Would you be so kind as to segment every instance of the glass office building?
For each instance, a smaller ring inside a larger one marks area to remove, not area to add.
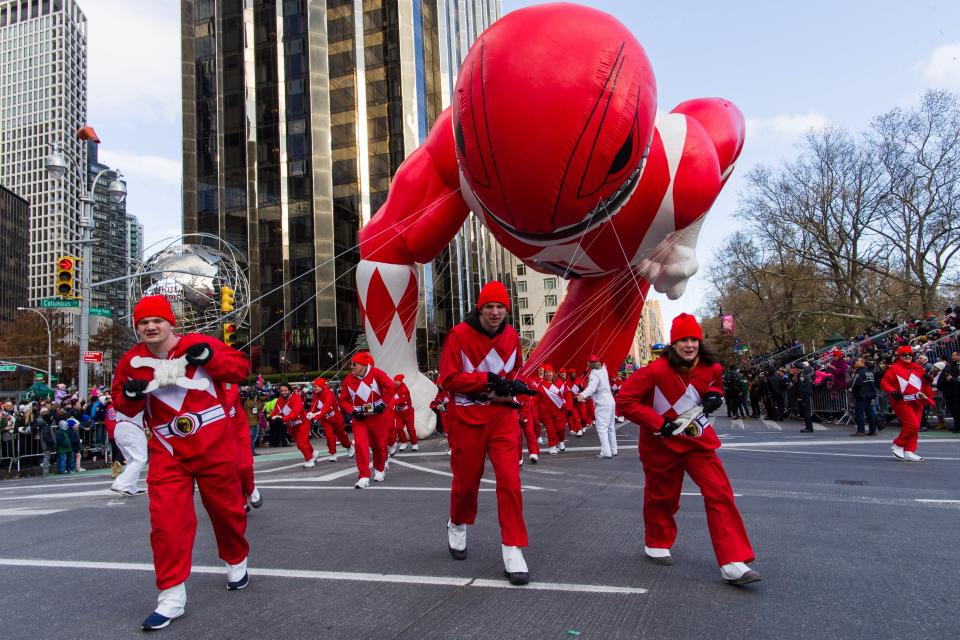
[[[323,369],[334,366],[363,342],[363,328],[353,271],[359,260],[357,232],[385,201],[391,179],[402,161],[423,141],[437,115],[448,105],[460,63],[477,34],[499,15],[499,2],[427,0],[182,0],[184,233],[214,233],[248,256],[252,304],[247,333],[255,368],[278,371]],[[418,326],[422,365],[435,368],[437,348],[447,330],[470,309],[482,282],[495,276],[510,281],[513,260],[472,219],[446,251],[423,269],[422,303]]]

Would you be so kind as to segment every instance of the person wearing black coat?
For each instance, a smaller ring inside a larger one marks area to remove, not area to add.
[[[854,413],[857,426],[857,431],[850,436],[875,436],[877,432],[878,421],[874,406],[874,401],[877,395],[877,389],[874,371],[866,365],[864,358],[858,358],[854,364],[854,373],[851,386],[855,405]],[[865,432],[865,416],[869,423],[869,432]]]
[[[784,406],[783,397],[784,388],[783,381],[782,370],[779,370],[767,376],[767,387],[771,402],[768,408],[768,419],[778,421],[783,420],[783,410]]]
[[[812,378],[813,374],[809,364],[804,362],[801,368],[791,367],[790,383],[793,397],[797,410],[805,425],[803,432],[813,432],[812,413],[811,401],[813,386]]]
[[[951,360],[940,375],[938,381],[938,387],[942,394],[948,411],[953,419],[953,425],[951,429],[952,433],[960,433],[960,352],[955,351],[951,355]]]

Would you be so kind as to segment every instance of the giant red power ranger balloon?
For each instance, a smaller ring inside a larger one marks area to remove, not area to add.
[[[416,264],[430,262],[454,238],[472,209],[500,243],[532,269],[572,280],[544,338],[526,363],[527,370],[547,361],[556,366],[582,366],[591,352],[610,364],[621,362],[630,348],[650,284],[674,300],[682,294],[686,282],[698,269],[694,250],[704,217],[731,172],[743,145],[744,123],[741,112],[726,99],[704,98],[684,102],[668,113],[657,115],[655,77],[642,46],[624,26],[609,14],[573,4],[547,4],[510,12],[480,35],[463,62],[452,105],[439,116],[425,143],[408,157],[395,175],[387,201],[360,233],[361,262],[356,275],[369,346],[380,368],[406,376],[418,414],[418,432],[429,433],[433,425],[428,407],[436,388],[417,370],[415,336],[419,283]]]

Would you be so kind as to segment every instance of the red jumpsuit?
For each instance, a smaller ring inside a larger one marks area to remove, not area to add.
[[[405,429],[409,435],[410,444],[418,444],[418,440],[414,424],[414,413],[409,390],[404,382],[400,382],[396,387],[394,410],[395,422],[395,429],[401,443],[407,443],[407,437],[404,432]]]
[[[558,379],[550,382],[542,381],[538,390],[540,394],[535,398],[538,400],[537,411],[540,418],[546,428],[548,442],[548,446],[555,447],[559,443],[565,441],[566,409],[565,387]]]
[[[245,498],[251,495],[255,489],[254,472],[254,462],[252,452],[251,434],[246,412],[239,394],[239,385],[230,384],[227,389],[227,403],[224,405],[230,407],[228,414],[234,427],[236,450],[236,463],[241,485],[242,493]]]
[[[449,412],[454,419],[450,437],[452,473],[450,520],[455,524],[473,524],[476,520],[478,492],[486,458],[490,458],[494,470],[501,539],[505,546],[527,547],[527,535],[523,515],[519,465],[520,453],[519,428],[517,411],[508,405],[489,401],[486,395],[489,372],[513,379],[523,364],[519,338],[513,327],[504,322],[492,336],[479,323],[477,312],[473,311],[467,316],[467,320],[455,326],[448,334],[440,357],[439,384],[452,395]]]
[[[197,523],[194,507],[194,483],[199,487],[201,499],[213,526],[220,558],[229,564],[238,564],[247,557],[249,549],[245,536],[246,516],[236,463],[235,429],[224,408],[227,399],[224,382],[241,383],[249,373],[249,363],[245,355],[214,338],[198,334],[182,335],[166,359],[180,358],[191,345],[206,343],[213,351],[212,359],[200,366],[187,365],[186,376],[195,380],[206,379],[210,383],[206,390],[188,389],[174,385],[159,388],[147,394],[145,400],[130,400],[124,396],[124,384],[131,379],[151,381],[155,370],[147,366],[132,367],[131,360],[135,356],[154,358],[147,346],[141,343],[130,349],[118,363],[112,386],[112,396],[118,412],[133,416],[144,410],[144,425],[148,428],[150,461],[147,477],[151,526],[150,539],[154,557],[157,588],[163,590],[183,583],[190,574],[192,552]]]
[[[359,478],[370,478],[370,459],[369,448],[373,448],[373,466],[376,471],[384,472],[387,458],[387,440],[390,429],[391,411],[389,404],[395,393],[395,387],[392,379],[383,371],[370,365],[362,379],[350,374],[345,377],[339,395],[340,405],[344,412],[353,414],[354,409],[368,405],[373,409],[383,406],[381,413],[372,413],[362,418],[354,416],[352,423],[354,437],[355,455]]]
[[[349,449],[351,442],[346,432],[344,419],[338,407],[336,396],[330,388],[325,385],[314,394],[309,415],[319,420],[323,429],[328,448],[328,452],[331,456],[336,454],[336,445],[338,441],[345,448]]]
[[[291,393],[286,399],[282,396],[278,397],[270,418],[280,417],[287,429],[287,434],[295,441],[306,462],[313,461],[314,451],[310,441],[311,425],[307,418],[301,397],[295,393]]]
[[[590,398],[585,402],[574,401],[574,405],[580,418],[581,426],[581,430],[594,422],[593,409],[593,403]],[[576,397],[587,385],[586,376],[574,380],[572,391]]]
[[[574,396],[574,391],[575,383],[572,374],[568,373],[567,378],[564,382],[565,389],[564,398],[567,414],[567,422],[570,432],[574,434],[579,433],[583,426]]]
[[[887,370],[881,381],[880,386],[888,395],[892,409],[897,417],[901,427],[899,435],[893,440],[893,444],[907,451],[916,452],[922,415],[925,405],[934,405],[934,393],[929,383],[924,377],[924,368],[916,362],[904,363],[898,359]],[[892,393],[902,393],[903,400],[897,400],[892,397]],[[923,392],[927,399],[919,399],[915,397],[918,392]]]
[[[535,455],[539,456],[540,450],[535,425],[537,419],[536,410],[537,400],[538,396],[531,396],[525,395],[518,398],[521,406],[518,412],[518,418],[522,433],[522,437],[526,439],[526,444],[529,454]],[[521,439],[521,454],[523,444]]]
[[[732,562],[752,562],[754,555],[739,512],[735,504],[731,485],[715,450],[721,446],[712,426],[706,426],[701,437],[691,437],[684,435],[664,437],[657,435],[665,418],[673,420],[681,413],[703,403],[701,399],[709,390],[723,394],[722,365],[697,363],[692,370],[678,371],[672,368],[664,356],[634,373],[622,386],[616,400],[616,412],[637,423],[640,428],[639,452],[645,475],[643,507],[646,547],[668,549],[673,546],[677,532],[674,516],[679,508],[681,491],[685,472],[695,481],[703,495],[710,535],[718,564],[722,566]]]

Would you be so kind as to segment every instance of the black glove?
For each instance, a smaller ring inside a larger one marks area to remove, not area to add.
[[[508,397],[512,395],[511,390],[511,381],[499,375],[488,372],[488,384],[495,396]]]
[[[130,400],[143,400],[145,397],[145,391],[149,383],[147,380],[132,379],[127,381],[124,385],[123,391],[124,397]]]
[[[510,395],[524,395],[533,396],[537,395],[537,392],[529,388],[526,383],[520,380],[509,380]]]
[[[382,403],[380,403],[375,405],[374,409],[374,413],[379,415],[383,413],[386,409],[386,405]]]
[[[712,413],[722,406],[723,399],[720,393],[713,391],[706,393],[703,399],[702,405],[704,413]]]
[[[195,366],[200,366],[206,364],[213,357],[213,349],[207,342],[201,342],[187,348],[185,356],[188,363]]]
[[[351,414],[354,419],[364,420],[366,416],[362,408],[357,407],[352,410]]]
[[[673,422],[666,418],[664,418],[664,422],[659,431],[659,435],[663,437],[670,437],[679,425]]]
[[[894,392],[889,395],[894,399],[899,401],[903,400],[903,394],[900,392]]]

